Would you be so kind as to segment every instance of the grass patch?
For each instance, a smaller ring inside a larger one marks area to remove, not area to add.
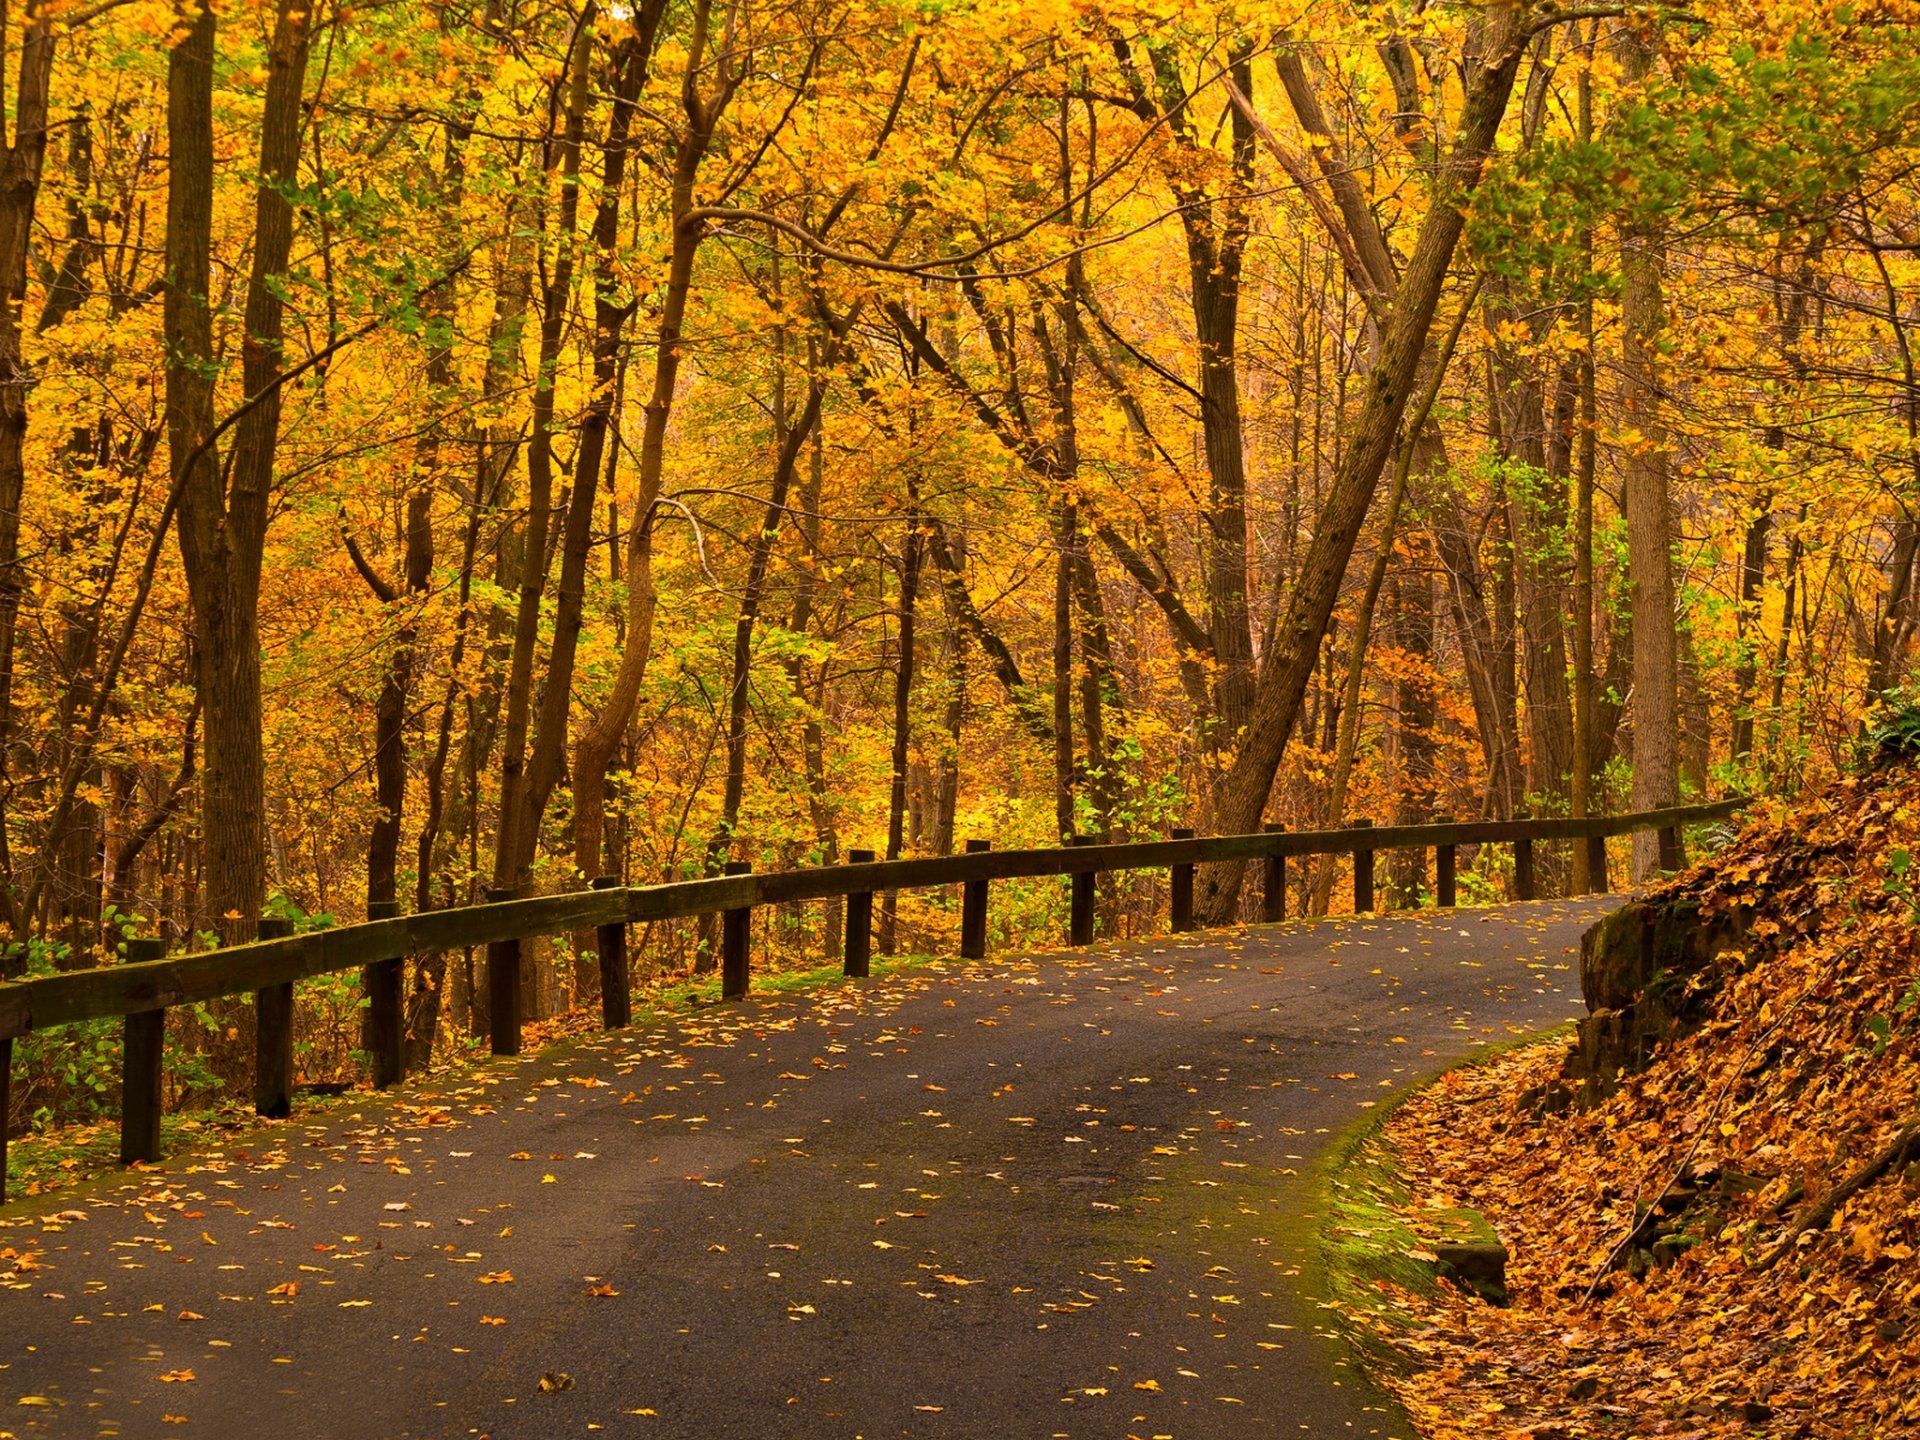
[[[1420,1210],[1416,1221],[1402,1156],[1383,1133],[1398,1108],[1455,1070],[1482,1065],[1510,1052],[1567,1036],[1573,1029],[1571,1022],[1552,1030],[1491,1044],[1348,1128],[1329,1148],[1319,1184],[1320,1259],[1324,1267],[1321,1279],[1352,1340],[1374,1363],[1404,1369],[1409,1362],[1390,1342],[1390,1335],[1412,1323],[1389,1296],[1392,1289],[1435,1294],[1440,1284],[1430,1248],[1435,1241],[1491,1242],[1498,1238],[1484,1216],[1472,1209],[1432,1207]]]

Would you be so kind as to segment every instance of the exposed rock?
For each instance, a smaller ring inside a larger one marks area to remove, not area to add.
[[[1490,1303],[1503,1306],[1509,1303],[1504,1274],[1509,1252],[1496,1240],[1436,1242],[1432,1248],[1436,1258],[1436,1270],[1442,1277],[1450,1279],[1479,1295]]]
[[[1575,1102],[1587,1108],[1613,1092],[1619,1075],[1644,1069],[1657,1045],[1700,1024],[1719,983],[1713,965],[1720,955],[1742,945],[1751,913],[1744,905],[1705,914],[1697,899],[1675,895],[1654,902],[1635,902],[1605,917],[1583,936],[1580,972],[1583,996],[1591,1013],[1578,1022],[1576,1044],[1564,1070],[1568,1080],[1579,1083]],[[1551,1096],[1542,1095],[1541,1110],[1555,1109]]]
[[[1426,1243],[1434,1259],[1434,1273],[1474,1293],[1492,1306],[1507,1304],[1507,1246],[1503,1246],[1488,1219],[1477,1210],[1446,1210],[1429,1215],[1444,1227],[1444,1235]]]

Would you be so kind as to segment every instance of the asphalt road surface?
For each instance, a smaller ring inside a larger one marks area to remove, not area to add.
[[[180,1159],[119,1184],[10,1205],[0,1219],[0,1436],[531,1437],[569,1436],[1220,1440],[1413,1435],[1405,1417],[1365,1379],[1317,1296],[1313,1169],[1335,1138],[1415,1082],[1491,1043],[1554,1025],[1578,1012],[1577,940],[1613,900],[1281,925],[926,968],[878,980],[700,1010],[682,1022],[608,1035],[316,1122],[285,1121],[218,1158]]]

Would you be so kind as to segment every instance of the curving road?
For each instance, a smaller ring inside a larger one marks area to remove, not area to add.
[[[802,996],[768,997],[502,1064],[461,1090],[423,1086],[323,1124],[283,1123],[220,1160],[176,1161],[127,1182],[0,1213],[0,1435],[270,1437],[865,1437],[1411,1437],[1406,1420],[1360,1376],[1315,1298],[1311,1171],[1335,1136],[1400,1091],[1485,1044],[1556,1024],[1578,1012],[1577,939],[1612,899],[1221,931],[939,968]]]

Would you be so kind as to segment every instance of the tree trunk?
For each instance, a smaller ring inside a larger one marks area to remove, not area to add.
[[[208,299],[213,171],[212,74],[215,30],[212,10],[198,7],[170,59],[166,331],[168,339],[167,408],[173,482],[179,493],[179,542],[195,626],[204,714],[204,878],[200,909],[208,925],[230,943],[251,937],[261,909],[266,865],[258,594],[280,418],[284,284],[294,228],[289,194],[296,179],[311,12],[281,0],[270,49],[263,108],[252,266],[243,317],[242,376],[245,407],[236,425],[230,484],[223,481],[214,433],[212,319]]]
[[[1251,719],[1233,761],[1215,791],[1216,824],[1225,834],[1257,830],[1354,545],[1371,503],[1427,347],[1429,328],[1465,218],[1460,208],[1475,185],[1504,114],[1525,46],[1519,10],[1492,11],[1486,23],[1483,66],[1471,78],[1454,149],[1439,177],[1440,193],[1424,219],[1414,251],[1395,290],[1390,318],[1345,450],[1335,474],[1271,651],[1263,660]],[[1196,910],[1208,923],[1226,923],[1235,911],[1243,865],[1210,867]]]
[[[573,840],[576,863],[584,874],[600,872],[607,776],[636,709],[651,651],[657,594],[653,576],[652,532],[664,476],[666,434],[683,354],[682,333],[703,226],[687,220],[695,201],[695,184],[730,91],[723,88],[710,100],[701,100],[693,77],[706,62],[710,0],[696,0],[682,98],[688,122],[675,148],[669,211],[671,234],[665,282],[655,331],[653,385],[645,408],[639,449],[637,487],[625,555],[627,606],[620,663],[604,707],[575,739],[572,769],[575,811]],[[642,13],[650,50],[665,0],[646,0]]]
[[[544,291],[526,455],[529,491],[524,555],[508,672],[499,805],[492,885],[510,889],[526,882],[537,843],[541,806],[533,805],[529,735],[533,712],[535,659],[549,572],[549,534],[553,516],[553,420],[559,355],[572,298],[581,157],[593,45],[592,25],[583,23],[576,29],[560,81],[562,131],[557,140],[549,133],[548,154],[561,170],[559,212]],[[526,991],[537,1016],[539,986]],[[587,511],[591,512],[592,481],[588,481]]]
[[[1664,236],[1652,225],[1631,225],[1622,233],[1622,357],[1620,395],[1624,426],[1635,437],[1623,446],[1623,502],[1628,534],[1628,558],[1633,626],[1633,763],[1631,805],[1636,810],[1658,809],[1678,803],[1678,668],[1667,440],[1661,409],[1661,377],[1657,346],[1664,326]],[[1630,26],[1619,31],[1618,42],[1624,76],[1631,82],[1644,78],[1653,62],[1649,44]],[[1659,836],[1645,831],[1632,839],[1632,878],[1639,884],[1659,870]]]
[[[897,617],[897,660],[894,691],[891,772],[886,859],[901,858],[903,846],[911,723],[911,699],[915,665],[916,606],[921,555],[921,529],[917,496],[910,475],[906,525],[900,565],[900,587]],[[878,943],[881,954],[894,954],[898,945],[897,892],[888,892],[884,898]]]
[[[21,44],[11,140],[0,154],[0,876],[0,919],[21,939],[9,839],[10,751],[13,744],[13,685],[16,631],[23,587],[19,558],[20,513],[25,494],[24,444],[28,423],[28,399],[32,378],[23,361],[21,316],[25,298],[28,258],[47,142],[48,102],[55,47],[54,27],[36,5],[29,5]],[[0,11],[0,42],[5,42],[4,13]]]
[[[1052,622],[1052,660],[1053,704],[1052,716],[1054,799],[1057,835],[1061,844],[1069,843],[1075,833],[1074,762],[1072,710],[1073,646],[1072,613],[1072,537],[1075,527],[1074,506],[1069,502],[1063,506],[1056,524],[1056,554]]]
[[[797,653],[787,660],[788,679],[803,713],[801,747],[809,817],[815,836],[816,864],[837,864],[839,853],[836,812],[827,782],[825,759],[825,715],[830,699],[831,658],[820,660],[816,684],[809,688],[805,659]],[[816,424],[809,447],[809,462],[802,482],[799,523],[807,558],[798,571],[789,629],[797,636],[806,637],[812,628],[818,587],[817,572],[823,559],[821,506],[824,483],[824,445],[820,427]],[[822,949],[828,955],[841,951],[844,901],[838,896],[823,901]],[[809,338],[809,379],[818,372],[817,343]]]

